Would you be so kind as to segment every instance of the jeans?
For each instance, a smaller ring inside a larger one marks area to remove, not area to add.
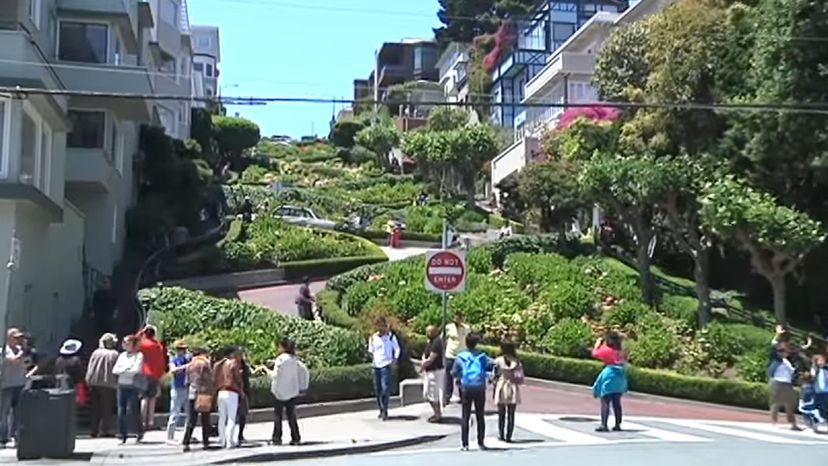
[[[514,430],[515,422],[516,404],[500,404],[498,407],[498,417],[499,439],[507,441],[511,441]]]
[[[469,439],[469,431],[472,406],[474,406],[477,432],[477,437],[478,445],[483,446],[485,435],[485,410],[486,392],[484,387],[480,389],[461,389],[462,416],[461,425],[461,439],[463,447],[468,447]]]
[[[177,423],[179,419],[186,418],[186,410],[188,406],[188,400],[189,390],[186,386],[181,388],[171,387],[170,392],[170,407],[167,428],[167,436],[168,440],[173,440]]]
[[[826,418],[826,408],[828,408],[825,403],[828,403],[828,393],[816,393],[814,398],[814,402],[820,415],[824,418]]]
[[[209,444],[209,436],[211,428],[210,421],[210,412],[204,412],[200,413],[195,410],[195,400],[188,400],[187,421],[187,425],[185,431],[184,438],[182,442],[185,445],[189,445],[196,423],[199,418],[201,419],[202,438],[203,446],[206,448]]]
[[[605,396],[601,398],[601,427],[607,427],[609,415],[610,407],[611,404],[615,420],[615,427],[621,428],[620,427],[622,419],[621,393],[613,393]]]
[[[374,378],[374,389],[379,410],[382,415],[387,415],[389,406],[391,378],[391,365],[380,368],[373,368]]]
[[[219,423],[218,425],[220,446],[224,448],[235,448],[238,444],[238,438],[237,425],[236,421],[239,401],[239,394],[231,391],[222,390],[218,392],[218,400]]]
[[[93,437],[99,434],[111,434],[114,427],[113,422],[113,415],[116,403],[116,388],[93,386],[89,388],[89,395],[91,434]]]
[[[447,358],[445,362],[445,377],[444,400],[444,404],[448,404],[453,394],[454,388],[454,380],[452,372],[453,367],[455,362],[455,358]]]
[[[276,400],[274,407],[274,425],[272,438],[273,444],[279,444],[282,440],[282,430],[283,412],[285,413],[290,430],[291,438],[292,443],[300,443],[300,436],[296,412],[296,398],[288,400]]]
[[[119,433],[122,440],[126,440],[129,433],[129,428],[131,425],[139,439],[143,436],[143,426],[141,421],[140,410],[139,390],[133,387],[119,387],[117,396],[118,400],[118,419]]]
[[[16,387],[11,387],[3,388],[0,392],[0,444],[7,444],[11,437],[17,439],[17,431],[19,419],[19,412],[18,412],[20,397],[23,387],[20,386]]]

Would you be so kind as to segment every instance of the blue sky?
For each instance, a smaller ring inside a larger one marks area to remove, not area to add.
[[[221,76],[222,96],[239,96],[351,98],[353,94],[353,78],[367,78],[373,66],[374,52],[383,41],[396,41],[408,37],[431,38],[432,28],[439,25],[436,15],[438,4],[435,0],[190,0],[190,23],[213,25],[220,27],[222,53]],[[265,106],[236,106],[228,108],[228,115],[237,113],[258,122],[264,135],[285,134],[295,137],[312,134],[327,135],[333,108],[332,104],[290,103],[275,103]]]

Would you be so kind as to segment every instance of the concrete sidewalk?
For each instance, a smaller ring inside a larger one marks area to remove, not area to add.
[[[134,437],[121,447],[118,439],[78,439],[76,443],[75,456],[72,460],[37,460],[20,464],[72,465],[84,460],[94,465],[191,465],[247,463],[258,464],[274,461],[376,452],[396,448],[409,447],[441,439],[458,429],[455,425],[437,425],[425,423],[431,412],[427,405],[415,405],[392,410],[390,419],[385,422],[378,420],[376,411],[370,411],[315,417],[299,420],[303,444],[299,446],[268,446],[273,427],[272,422],[248,424],[245,433],[248,443],[242,447],[230,450],[214,449],[203,451],[200,442],[200,428],[196,428],[191,452],[183,453],[181,445],[167,445],[165,431],[149,431],[141,444],[136,444]],[[15,449],[0,450],[0,465],[17,463]],[[286,444],[289,440],[289,430],[285,422],[283,429],[283,438]],[[180,428],[176,433],[176,439],[180,442],[184,432]],[[218,442],[214,436],[211,442]]]

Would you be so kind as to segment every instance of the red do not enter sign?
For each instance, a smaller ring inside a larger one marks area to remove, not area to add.
[[[460,251],[441,250],[437,251],[429,251],[426,255],[426,287],[429,291],[440,292],[456,292],[463,291],[465,286],[466,271],[465,254]]]

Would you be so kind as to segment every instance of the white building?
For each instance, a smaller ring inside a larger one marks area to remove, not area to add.
[[[23,95],[14,92],[0,95],[0,257],[18,256],[19,266],[12,274],[0,272],[0,317],[33,333],[44,350],[53,349],[68,333],[72,321],[78,319],[101,281],[112,274],[115,262],[122,256],[126,231],[125,215],[136,199],[136,167],[140,167],[139,129],[146,124],[163,124],[170,135],[181,139],[189,137],[190,102],[152,99],[124,99],[87,96]],[[0,13],[0,86],[151,95],[193,96],[190,74],[192,57],[186,0],[4,0]]]
[[[541,103],[585,103],[598,101],[598,95],[591,83],[597,57],[614,27],[644,19],[672,4],[674,0],[641,0],[623,13],[598,12],[562,44],[548,59],[544,68],[525,84],[522,104]],[[498,184],[507,177],[522,169],[540,153],[540,138],[546,130],[554,127],[565,109],[561,107],[529,107],[514,118],[514,142],[491,162],[491,190],[499,203]]]
[[[218,27],[213,26],[203,26],[195,25],[191,27],[194,51],[194,72],[203,76],[203,83],[204,95],[211,97],[220,95],[220,88],[218,82],[220,73],[219,66],[221,60],[220,47],[220,39]]]

